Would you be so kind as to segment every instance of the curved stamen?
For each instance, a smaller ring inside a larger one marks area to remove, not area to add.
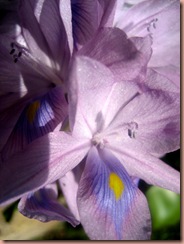
[[[156,18],[152,20],[150,20],[152,21],[148,24],[147,29],[148,32],[152,32],[154,28],[155,30],[156,28],[156,22],[159,20]]]

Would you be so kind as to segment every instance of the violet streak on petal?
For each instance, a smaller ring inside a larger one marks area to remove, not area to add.
[[[94,146],[88,154],[85,167],[79,183],[79,187],[77,199],[78,203],[81,222],[85,230],[91,239],[96,240],[145,240],[150,238],[151,231],[150,216],[146,199],[133,182],[118,159],[106,150],[97,150]]]
[[[4,160],[12,156],[12,154],[23,149],[34,140],[54,130],[56,126],[64,120],[67,114],[67,105],[62,89],[59,87],[54,87],[51,91],[40,98],[40,97],[35,100],[29,102],[20,116],[5,146],[2,151],[2,156]]]

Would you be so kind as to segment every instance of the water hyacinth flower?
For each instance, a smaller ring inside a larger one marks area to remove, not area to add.
[[[180,48],[180,20],[179,18],[180,4],[178,0],[166,1],[164,2],[159,0],[153,1],[148,0],[146,1],[125,1],[124,6],[122,1],[118,1],[117,7],[115,13],[119,12],[119,18],[115,15],[114,23],[112,26],[117,28],[100,28],[90,41],[79,50],[78,55],[86,55],[104,63],[108,67],[121,79],[122,78],[136,82],[145,82],[148,80],[152,79],[153,81],[148,83],[150,87],[154,86],[154,80],[159,79],[161,80],[160,89],[164,89],[167,90],[172,88],[175,92],[180,93],[180,70],[179,66],[180,54],[179,52]],[[135,5],[130,5],[129,2],[134,2]],[[111,50],[111,52],[107,52],[104,50]]]
[[[66,32],[64,24],[65,18],[61,19],[57,2],[44,4],[35,8],[36,1],[20,1],[17,15],[18,24],[14,26],[14,33],[11,27],[11,32],[1,34],[1,49],[0,53],[1,59],[1,69],[0,73],[1,83],[1,105],[0,107],[1,117],[0,121],[1,125],[1,132],[0,149],[3,149],[2,156],[3,160],[17,151],[21,150],[28,144],[35,139],[46,134],[51,131],[67,117],[67,103],[64,94],[66,90],[64,82],[67,76],[70,59],[72,51],[72,47]],[[51,37],[50,33],[51,29],[45,28],[52,22],[54,29]],[[48,18],[48,14],[53,17]],[[68,26],[67,30],[70,30]],[[16,109],[16,115],[14,112]]]
[[[3,160],[12,154],[22,149],[33,140],[50,132],[57,126],[58,122],[64,121],[67,115],[67,104],[63,94],[67,92],[65,82],[68,75],[68,71],[73,50],[73,42],[76,48],[77,42],[81,45],[93,36],[96,31],[100,26],[104,26],[113,21],[113,11],[117,2],[112,0],[106,1],[101,0],[95,1],[55,1],[54,3],[47,1],[16,1],[15,12],[17,7],[17,14],[14,16],[8,15],[6,22],[2,25],[1,32],[1,44],[2,48],[0,54],[2,62],[0,75],[2,90],[1,95],[2,101],[0,110],[1,114],[0,125],[1,123],[1,131],[0,150],[3,149],[2,156]],[[35,121],[27,121],[27,117],[33,116],[36,115]],[[11,20],[17,23],[13,29],[13,24],[8,22]],[[9,33],[4,34],[4,29],[10,29]],[[56,103],[61,104],[62,99],[62,106],[59,108]],[[16,116],[11,112],[17,110]],[[46,121],[39,122],[40,117]],[[50,100],[50,96],[53,96],[53,101]],[[91,22],[92,18],[96,21]],[[11,74],[8,72],[11,68]],[[29,112],[30,116],[26,116]],[[50,117],[49,113],[53,114]]]
[[[145,197],[137,187],[136,178],[142,179],[148,183],[162,187],[179,193],[180,189],[179,173],[164,163],[153,154],[158,153],[163,154],[179,148],[179,140],[174,140],[179,130],[179,99],[177,94],[153,89],[140,94],[137,84],[126,81],[116,82],[113,73],[101,63],[85,57],[75,59],[70,75],[69,92],[69,123],[71,132],[58,131],[58,129],[51,133],[36,140],[26,147],[22,153],[17,153],[5,162],[1,163],[0,192],[1,205],[10,202],[23,196],[18,208],[26,216],[26,206],[29,206],[27,212],[28,216],[37,212],[38,204],[35,203],[35,197],[28,192],[33,192],[63,177],[82,161],[83,168],[76,191],[75,208],[78,207],[78,217],[86,232],[91,239],[106,240],[116,239],[137,240],[149,239],[151,227],[149,211]],[[44,205],[41,214],[48,216],[48,209],[44,212]],[[170,131],[170,125],[174,117],[176,118]],[[8,177],[10,184],[5,184]],[[71,187],[67,194],[71,194]],[[11,172],[15,173],[10,177]]]
[[[152,60],[152,43],[149,35],[145,37],[135,37],[127,39],[126,34],[122,31],[112,28],[101,28],[99,27],[111,25],[114,14],[115,6],[115,1],[88,1],[84,2],[78,1],[51,4],[46,1],[40,2],[21,1],[18,10],[22,34],[17,35],[17,44],[12,42],[12,38],[4,39],[3,44],[7,41],[9,50],[5,50],[1,53],[4,69],[1,70],[2,75],[3,97],[3,103],[1,120],[2,128],[1,133],[2,135],[0,144],[2,149],[14,127],[21,127],[21,122],[19,118],[25,106],[29,107],[31,98],[34,105],[34,97],[41,99],[42,95],[54,86],[60,86],[67,76],[70,58],[73,48],[73,37],[75,45],[77,39],[80,44],[88,40],[88,42],[78,53],[78,55],[86,55],[104,63],[107,67],[111,66],[111,70],[122,78],[130,80],[144,80],[146,73],[155,79],[155,70],[150,70],[146,68],[151,57]],[[176,84],[179,79],[179,73],[167,66],[168,67],[164,67],[165,72],[170,73],[169,79]],[[98,14],[98,28],[93,28],[96,23],[90,21],[94,12]],[[51,28],[45,28],[48,14],[51,16],[57,16],[57,18],[49,18],[52,23]],[[36,84],[29,79],[35,75],[39,80]],[[175,14],[178,8],[174,8],[174,24],[179,22]],[[4,125],[7,120],[12,121],[7,130]],[[57,125],[57,121],[48,131],[45,127],[45,133],[51,131]],[[16,116],[11,116],[11,112],[17,107],[17,112]],[[12,135],[8,143],[10,148],[14,140]],[[40,135],[44,135],[43,130],[41,134],[38,126],[38,131],[37,136],[31,138],[36,138]],[[167,9],[173,12],[172,4],[168,4]],[[164,5],[159,0],[156,5],[160,4],[165,13]],[[104,52],[104,48],[111,49],[111,52]],[[138,8],[142,14],[143,4]],[[178,25],[173,29],[178,34]],[[12,70],[13,77],[10,76],[9,69]],[[66,107],[66,103],[63,98],[63,107]],[[44,79],[48,81],[43,83],[39,81]],[[28,57],[27,53],[31,53],[32,57]],[[16,66],[11,62],[16,60]],[[12,78],[13,84],[12,88],[10,82]],[[13,105],[8,111],[4,110]],[[72,26],[69,24],[72,18]],[[134,35],[140,35],[136,31]],[[29,60],[25,61],[25,55]],[[28,74],[24,75],[25,69]],[[162,30],[166,29],[164,24]],[[84,29],[82,33],[78,30]],[[52,38],[49,36],[52,31]],[[63,43],[60,49],[60,42]],[[31,28],[32,24],[34,24],[34,28]],[[22,55],[20,60],[18,55]],[[175,6],[178,2],[174,1]],[[19,98],[24,96],[23,100]],[[29,73],[35,74],[30,76]],[[18,103],[15,103],[18,98]],[[54,30],[51,29],[55,26]],[[150,85],[154,84],[153,81]]]
[[[2,111],[4,121],[8,121],[6,115],[18,106],[10,107],[16,99],[21,107],[16,119],[11,116],[11,133],[1,154],[0,170],[1,174],[0,185],[0,199],[3,206],[21,197],[19,204],[19,211],[27,217],[34,218],[44,222],[52,220],[67,221],[75,227],[80,221],[91,239],[149,239],[151,229],[150,216],[146,200],[137,185],[137,180],[142,179],[149,183],[179,192],[179,173],[162,163],[158,157],[179,148],[179,111],[178,88],[168,82],[168,78],[155,69],[147,69],[147,65],[155,52],[152,53],[152,34],[147,29],[146,36],[141,36],[137,33],[128,38],[125,30],[103,27],[111,24],[114,13],[115,1],[79,1],[58,1],[53,4],[48,1],[21,1],[21,7],[19,13],[22,20],[22,33],[14,44],[8,41],[8,48],[3,49],[2,54],[4,67],[12,67],[16,70],[9,84],[5,78],[3,87],[5,94],[15,78],[19,81],[13,89],[13,97],[17,91],[15,98],[3,95],[7,102]],[[62,189],[67,201],[70,211],[57,202],[56,184],[50,184],[56,181],[60,181]],[[91,59],[78,57],[69,72],[73,41],[76,55],[81,56],[86,55],[101,62],[102,64]],[[65,132],[62,124],[68,113],[69,105],[69,132]],[[11,53],[13,49],[21,50],[21,56],[17,61]],[[68,93],[68,105],[64,97],[64,91]],[[175,82],[175,68],[171,80]],[[68,75],[70,82],[63,85],[63,81],[67,80]],[[100,17],[92,22],[93,16]],[[22,36],[25,41],[22,45]],[[11,171],[15,174],[10,177]],[[34,28],[31,27],[33,20]]]
[[[139,37],[144,37],[150,35],[152,39],[152,55],[150,60],[148,64],[149,72],[156,72],[168,78],[168,82],[173,82],[178,88],[179,93],[180,81],[180,1],[176,0],[165,1],[159,0],[152,0],[140,1],[128,0],[123,3],[120,1],[118,1],[118,8],[116,12],[117,13],[114,19],[114,23],[113,25],[121,29],[126,33],[129,38],[134,36]]]

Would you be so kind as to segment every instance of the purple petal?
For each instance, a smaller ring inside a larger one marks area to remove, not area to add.
[[[73,137],[61,131],[56,131],[34,141],[27,146],[23,152],[19,152],[14,155],[8,160],[0,163],[0,203],[4,205],[15,200],[19,198],[26,193],[30,191],[34,191],[50,183],[55,181],[65,175],[67,172],[72,170],[85,156],[88,151],[90,146],[88,141],[84,140],[79,141]]]
[[[45,62],[49,62],[48,58],[52,57],[51,50],[50,50],[47,42],[40,28],[40,26],[34,14],[34,11],[38,2],[37,0],[29,1],[30,0],[26,1],[21,0],[20,3],[19,14],[22,26],[23,31],[23,35],[26,40],[28,46],[31,51],[38,60],[40,59]]]
[[[50,0],[45,0],[42,6],[38,4],[35,9],[34,12],[44,36],[52,53],[53,58],[56,66],[56,69],[58,64],[59,64],[62,71],[63,78],[64,77],[65,77],[68,67],[70,59],[70,53],[67,36],[63,22],[63,21],[60,14],[60,6],[58,2],[58,1],[51,2]],[[60,69],[59,72],[61,72]]]
[[[69,172],[59,180],[60,185],[64,196],[68,206],[71,211],[77,220],[80,220],[77,203],[77,196],[78,186],[82,171],[83,171],[83,168],[80,162],[80,164],[76,166],[73,170]]]
[[[0,41],[0,67],[1,65],[0,74],[0,84],[1,88],[0,97],[0,135],[1,133],[0,142],[0,150],[4,146],[18,119],[22,111],[26,106],[29,101],[41,96],[46,93],[53,88],[55,82],[61,84],[61,80],[57,77],[51,69],[42,64],[37,62],[26,49],[16,43],[12,43],[13,39],[2,34]],[[21,52],[22,54],[17,63],[14,62],[14,58],[10,53],[12,49],[12,45],[16,52]]]
[[[153,40],[153,55],[150,61],[149,66],[159,66],[172,65],[179,66],[180,62],[180,2],[177,0],[166,1],[158,0],[152,0],[148,1],[143,1],[138,4],[133,6],[122,18],[117,25],[126,32],[128,36],[144,36],[151,33]]]
[[[159,78],[155,78],[154,81],[158,79],[161,79],[160,83],[161,82],[166,83],[166,82],[163,82],[163,80],[167,81],[167,84],[166,86],[165,84],[165,89],[170,91],[172,92],[176,92],[180,93],[180,72],[178,68],[174,66],[170,65],[171,66],[154,67],[150,69],[148,69],[148,77],[150,73],[155,77],[157,77],[156,76],[154,73],[155,70],[159,75],[157,75]],[[155,82],[152,82],[152,84],[153,86]],[[165,78],[165,79],[163,78],[164,76]],[[162,74],[162,78],[161,76]]]
[[[180,92],[180,80],[179,82],[180,77],[175,67],[171,66],[164,66],[166,67],[149,68],[147,69],[147,73],[146,78],[144,82],[143,89],[143,91],[151,89],[152,90],[161,90],[164,92],[172,93],[176,93],[178,95]],[[141,82],[140,84],[140,88],[142,86]]]
[[[103,128],[104,128],[104,132],[108,134],[110,132],[115,132],[116,128],[118,130],[120,125],[121,127],[125,126],[126,127],[124,123],[122,122],[129,120],[127,117],[128,113],[126,116],[121,116],[126,106],[128,106],[136,97],[140,95],[139,91],[139,87],[132,82],[126,81],[121,82],[118,82],[114,83],[104,106],[102,111],[102,116],[104,121]],[[130,110],[129,113],[132,114],[132,110]],[[114,129],[111,130],[111,126],[113,126]]]
[[[60,123],[62,124],[63,120],[67,117],[67,104],[62,90],[60,87],[56,87],[42,97],[36,99],[36,100],[29,102],[20,116],[2,152],[2,156],[4,160],[10,157],[14,153],[22,150],[30,143],[34,140],[54,130],[56,126]]]
[[[54,220],[61,221],[66,221],[73,225],[74,227],[80,223],[78,222],[67,208],[61,205],[57,199],[57,195],[55,195],[55,190],[54,192],[53,187],[52,185],[41,189],[40,190],[36,192],[32,192],[22,197],[18,205],[18,208],[21,213],[25,216],[29,218],[33,218],[38,220],[42,222],[46,222]]]
[[[149,154],[143,150],[142,146],[137,143],[135,142],[137,141],[127,141],[127,144],[124,144],[124,148],[121,147],[123,146],[117,145],[109,146],[109,148],[123,164],[129,174],[130,175],[138,178],[143,180],[149,184],[158,186],[162,188],[164,188],[177,193],[180,193],[180,173],[168,165],[164,163],[159,159]]]
[[[13,92],[20,93],[19,98],[22,92],[23,94],[23,91],[25,95],[25,83],[24,85],[21,81],[20,71],[19,68],[15,64],[11,55],[10,56],[11,49],[12,51],[11,43],[11,39],[9,38],[5,38],[3,34],[3,36],[0,36],[0,68],[1,66],[0,73],[0,80],[1,90],[0,95]]]
[[[112,74],[109,69],[102,64],[94,60],[90,59],[86,57],[77,57],[74,62],[70,76],[69,95],[69,113],[70,127],[74,134],[76,134],[79,138],[79,136],[91,138],[91,134],[97,129],[97,121],[100,120],[100,112],[106,100],[109,93],[114,82],[114,78]]]
[[[14,93],[18,93],[20,98],[27,93],[37,95],[42,94],[50,89],[53,84],[57,84],[61,85],[61,80],[55,73],[51,68],[40,62],[33,57],[25,45],[21,45],[12,38],[6,35],[2,35],[0,41],[0,66],[1,64],[0,77],[1,91],[0,95],[12,92]],[[14,54],[17,58],[17,62],[15,62]],[[12,50],[15,53],[11,54]],[[20,55],[20,57],[17,56]]]
[[[59,0],[59,4],[60,14],[61,17],[65,28],[66,34],[68,41],[69,48],[71,55],[73,51],[74,40],[73,40],[72,23],[72,15],[71,4],[71,0],[67,0],[63,1]]]
[[[80,0],[72,0],[72,14],[73,32],[74,38],[76,42],[82,45],[83,45],[93,37],[99,27],[110,26],[112,26],[115,11],[116,1],[117,0],[93,0],[95,1],[88,0],[84,1]]]
[[[60,8],[58,1],[51,2],[46,0],[41,2],[35,0],[33,1],[27,0],[29,1],[21,1],[19,12],[20,18],[22,20],[23,34],[32,53],[36,58],[42,62],[50,63],[56,70],[61,69],[60,74],[61,78],[65,77],[70,57],[70,52],[67,40],[66,32],[64,26],[63,22],[60,15]]]
[[[120,27],[127,30],[125,31],[127,32],[135,30],[134,28],[138,28],[138,24],[142,21],[142,25],[145,24],[146,20],[148,21],[151,17],[153,19],[156,14],[166,11],[169,8],[171,8],[172,4],[178,2],[177,0],[166,1],[156,0],[150,0],[148,1],[142,1],[139,3],[134,5],[133,7],[129,8],[129,10],[126,15],[126,17],[124,15],[122,21],[119,22],[118,25]],[[131,15],[132,14],[131,18],[126,18],[127,17]],[[145,32],[143,33],[146,33],[147,29],[145,27]]]
[[[101,17],[101,21],[100,26],[103,27],[107,26],[110,27],[112,26],[115,13],[117,0],[98,0],[99,4],[100,4],[99,11],[99,15],[103,16]],[[101,6],[101,10],[100,12],[100,8]]]
[[[179,97],[176,95],[172,96],[172,94],[164,94],[160,92],[153,91],[142,95],[134,99],[131,104],[124,109],[124,113],[128,115],[128,109],[134,108],[135,112],[131,114],[132,118],[129,121],[136,123],[138,127],[137,130],[137,135],[135,135],[136,139],[140,141],[143,146],[151,153],[155,153],[164,154],[179,149],[180,145],[180,114]],[[141,108],[143,103],[145,104],[143,109]]]
[[[125,33],[119,29],[115,28],[104,28],[100,29],[95,37],[78,52],[79,55],[85,55],[89,57],[93,58],[101,62],[111,69],[115,76],[117,81],[120,80],[132,80],[141,75],[143,75],[142,69],[147,65],[151,55],[151,40],[149,37],[143,38],[134,38],[128,39]],[[108,52],[105,50],[109,50]]]
[[[24,108],[25,104],[20,100],[19,102],[9,108],[6,108],[0,112],[0,151],[2,150],[2,149],[5,145],[6,144],[9,137],[20,115]],[[0,97],[0,101],[2,101],[2,103],[8,100],[8,102],[11,102],[15,100],[16,101],[20,98],[16,95],[15,95],[12,97],[12,94],[8,96],[12,98],[12,99],[7,98],[8,94],[6,97],[2,96]],[[16,114],[15,112],[16,110]]]
[[[122,83],[114,85],[114,89],[106,105],[106,113],[103,112],[104,119],[108,128],[105,129],[106,136],[106,140],[112,143],[119,143],[123,146],[126,141],[135,141],[144,148],[144,150],[152,154],[164,154],[176,150],[180,147],[180,109],[178,93],[164,92],[160,90],[152,90],[142,93],[136,92],[136,86],[133,90],[133,85],[123,82]],[[123,96],[121,97],[121,91],[123,91]]]
[[[81,219],[81,223],[89,237],[94,240],[145,240],[150,238],[150,229],[151,231],[150,216],[148,206],[146,199],[133,182],[117,158],[115,157],[109,152],[105,150],[97,150],[94,146],[88,154],[84,171],[79,184],[78,199],[79,212]]]
[[[125,3],[133,5],[144,1],[145,0],[125,0]]]
[[[93,36],[97,29],[99,25],[98,12],[98,1],[96,0],[90,1],[92,0],[84,0],[86,1],[78,0],[73,0],[71,1],[72,15],[73,33],[74,39],[76,42],[82,45],[85,43]]]

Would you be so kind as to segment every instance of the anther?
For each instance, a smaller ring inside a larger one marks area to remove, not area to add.
[[[138,128],[138,124],[135,122],[131,122],[130,124],[129,122],[128,128],[129,126],[128,131],[128,136],[131,138],[136,138],[136,132]]]
[[[18,53],[18,57],[21,57],[22,56],[22,52],[21,51]]]
[[[154,29],[152,28],[156,29],[156,22],[159,20],[156,18],[154,19],[148,24],[147,29],[148,32],[152,32],[150,31]]]
[[[130,129],[128,129],[128,136],[131,138],[135,138],[135,131],[134,131]]]
[[[13,55],[14,61],[14,63],[17,63],[18,59],[18,58],[17,54],[15,54]]]
[[[15,51],[14,47],[10,52],[11,56]]]
[[[13,48],[14,48],[14,44],[13,42],[9,45]]]
[[[10,45],[12,48],[11,52],[10,50],[10,55],[12,55],[14,60],[14,63],[17,63],[18,59],[22,56],[22,51],[20,50],[20,46],[19,48],[15,43],[12,42]]]
[[[18,59],[19,58],[15,58],[14,61],[14,63],[17,63]]]

